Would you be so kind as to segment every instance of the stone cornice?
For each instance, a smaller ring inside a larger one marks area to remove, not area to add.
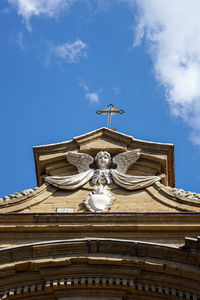
[[[13,195],[6,196],[2,199],[0,199],[0,212],[3,213],[8,213],[17,212],[22,210],[33,205],[36,205],[43,201],[55,192],[57,189],[50,185],[45,183],[40,187],[36,189],[29,189],[18,193],[14,193]]]
[[[195,205],[200,207],[200,193],[190,192],[192,191],[186,191],[182,189],[173,188],[169,186],[166,186],[158,182],[159,183],[155,183],[155,187],[164,195],[168,198],[173,199],[177,202],[183,203],[189,205]]]
[[[14,194],[10,194],[5,196],[2,198],[0,198],[0,201],[7,201],[5,202],[12,200],[17,200],[21,199],[25,197],[28,198],[32,196],[32,195],[36,195],[39,191],[38,189],[40,188],[36,187],[32,189],[30,188],[31,189],[26,189],[20,192],[15,192]]]
[[[80,292],[84,294],[84,288],[89,289],[103,289],[105,294],[105,289],[112,291],[112,295],[116,295],[120,290],[124,291],[124,295],[131,295],[142,294],[147,297],[152,296],[166,297],[166,299],[199,299],[200,295],[200,252],[188,250],[183,248],[171,247],[159,244],[117,239],[105,239],[86,238],[78,239],[37,243],[0,250],[0,291],[1,299],[20,298],[32,296],[48,296],[57,293],[61,295],[65,293]]]
[[[151,213],[146,214],[112,213],[102,213],[98,214],[92,213],[79,213],[75,214],[71,213],[66,214],[62,213],[56,214],[12,214],[0,214],[0,231],[13,232],[33,232],[34,230],[37,232],[63,232],[61,231],[70,232],[94,232],[94,230],[98,232],[105,231],[103,232],[122,231],[164,231],[168,232],[173,231],[187,232],[194,231],[200,231],[200,213]]]
[[[200,193],[196,193],[189,191],[185,191],[182,189],[173,188],[169,186],[164,185],[159,182],[158,182],[153,185],[153,186],[146,189],[149,192],[155,197],[159,200],[160,200],[160,198],[159,194],[164,196],[166,201],[167,201],[167,199],[171,200],[175,202],[174,207],[176,206],[177,208],[177,203],[180,203],[189,206],[193,206],[200,207]],[[28,189],[0,198],[0,212],[2,212],[1,209],[6,207],[18,205],[31,199],[31,198],[35,198],[36,199],[34,204],[37,204],[37,196],[42,194],[43,193],[47,190],[47,187],[52,192],[56,191],[56,188],[50,186],[50,185],[46,183],[41,186],[42,187],[37,187],[32,189]],[[156,189],[159,193],[160,194],[155,193]],[[191,211],[186,208],[185,211]],[[155,192],[154,188],[156,188]],[[193,211],[192,209],[191,212]]]

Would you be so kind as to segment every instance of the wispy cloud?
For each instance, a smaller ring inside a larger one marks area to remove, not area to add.
[[[6,7],[2,9],[0,9],[0,14],[6,14],[10,13],[11,9],[10,7]]]
[[[100,101],[100,94],[102,90],[101,87],[98,91],[92,92],[94,91],[90,91],[89,87],[81,80],[79,80],[79,85],[83,88],[86,93],[85,94],[85,98],[89,100],[91,104],[92,102],[92,104],[99,103]]]
[[[117,96],[121,93],[119,92],[121,92],[119,87],[113,87],[112,90],[114,95]]]
[[[69,63],[76,63],[79,61],[80,57],[85,57],[87,56],[87,52],[86,51],[88,47],[84,42],[78,39],[73,42],[68,42],[61,45],[55,46],[57,47],[52,47],[52,49],[57,56],[65,60]]]
[[[16,7],[18,14],[22,16],[25,21],[28,30],[31,30],[30,19],[34,16],[41,16],[56,17],[61,13],[69,10],[70,6],[71,6],[78,0],[8,0],[9,3],[15,7]]]
[[[21,50],[25,50],[26,48],[25,46],[23,33],[20,31],[18,33],[11,37],[10,37],[9,41],[17,45]]]
[[[111,6],[110,0],[96,0],[97,7],[96,12],[103,12],[108,11]]]
[[[89,87],[81,80],[79,80],[79,85],[85,90],[83,91],[89,92]]]
[[[16,41],[17,44],[21,50],[25,50],[25,46],[24,41],[23,34],[24,33],[20,32],[17,34]]]
[[[149,49],[154,63],[154,67],[156,78],[163,86],[166,92],[166,98],[170,106],[172,114],[180,117],[191,126],[192,130],[191,138],[194,143],[200,144],[200,33],[199,21],[200,17],[200,0],[164,0],[160,1],[156,0],[122,0],[138,11],[137,16],[137,27],[135,31],[135,35],[134,46],[138,46],[144,38],[149,42]]]

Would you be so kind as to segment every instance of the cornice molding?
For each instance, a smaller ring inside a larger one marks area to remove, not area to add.
[[[60,295],[67,292],[86,291],[105,289],[114,291],[112,295],[115,295],[121,290],[130,295],[142,294],[145,296],[153,296],[166,297],[166,299],[200,299],[200,271],[199,267],[200,257],[200,251],[190,251],[186,248],[171,247],[160,244],[116,239],[104,239],[86,238],[83,239],[56,241],[37,243],[15,247],[12,247],[0,250],[0,294],[2,299],[20,298],[34,296],[43,296],[54,295],[56,300],[56,292]]]

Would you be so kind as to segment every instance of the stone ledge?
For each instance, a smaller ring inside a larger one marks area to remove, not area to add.
[[[200,272],[199,268],[200,260],[199,261],[200,253],[190,253],[187,249],[183,249],[175,247],[167,247],[163,245],[133,241],[128,241],[116,239],[88,239],[67,240],[63,241],[33,244],[9,248],[0,251],[0,264],[2,277],[0,283],[0,291],[1,299],[7,299],[29,297],[35,295],[39,297],[48,293],[63,292],[74,290],[80,288],[82,292],[85,289],[110,289],[114,287],[115,292],[126,290],[130,294],[142,294],[147,297],[150,295],[170,299],[187,299],[200,300]]]

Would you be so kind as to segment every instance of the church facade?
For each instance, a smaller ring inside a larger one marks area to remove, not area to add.
[[[38,187],[6,196],[0,202],[0,299],[94,300],[183,299],[200,300],[200,236],[200,194],[189,192],[175,188],[174,161],[174,145],[138,140],[131,136],[106,128],[101,128],[62,143],[34,147],[34,154]]]

